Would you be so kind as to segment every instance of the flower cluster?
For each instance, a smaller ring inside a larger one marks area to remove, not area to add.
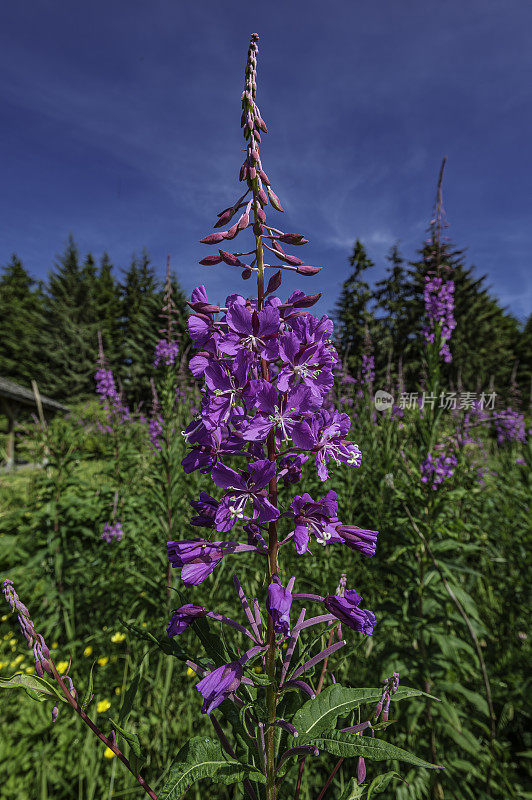
[[[113,422],[121,423],[130,421],[131,417],[129,409],[123,402],[120,393],[116,387],[114,377],[112,370],[107,367],[102,344],[101,334],[99,332],[99,369],[95,372],[96,391],[100,397],[100,403],[107,413],[108,422],[112,425]]]
[[[443,482],[454,474],[454,470],[457,464],[457,458],[453,453],[447,454],[441,449],[443,448],[436,446],[437,451],[434,456],[430,452],[421,466],[421,482],[426,483],[432,481],[432,489],[436,490]]]
[[[494,423],[497,437],[497,442],[500,446],[505,442],[526,442],[525,425],[524,416],[509,408],[496,414],[494,419]]]
[[[110,543],[114,540],[121,541],[123,534],[122,524],[119,520],[114,522],[106,522],[104,526],[103,532],[101,538],[108,543]]]
[[[233,226],[205,237],[201,242],[210,245],[233,239],[251,227],[256,246],[248,252],[230,253],[221,249],[199,262],[205,265],[225,264],[241,269],[244,280],[257,273],[257,298],[231,293],[222,305],[210,302],[204,286],[195,287],[190,300],[189,332],[197,351],[188,366],[201,387],[201,409],[182,434],[190,448],[181,465],[188,474],[198,470],[208,475],[219,490],[217,498],[203,491],[191,504],[196,513],[190,524],[210,530],[213,537],[167,542],[170,565],[181,569],[181,579],[187,587],[201,584],[229,554],[252,553],[265,559],[269,585],[266,606],[270,620],[266,637],[256,599],[251,607],[235,577],[235,584],[250,628],[244,629],[254,646],[238,660],[206,672],[197,687],[204,698],[203,713],[209,713],[247,681],[243,664],[257,652],[277,650],[283,640],[290,637],[280,685],[295,685],[313,696],[311,688],[299,679],[303,672],[346,643],[339,641],[291,672],[290,661],[300,630],[311,625],[339,621],[359,632],[371,635],[376,619],[371,611],[360,609],[361,596],[347,588],[342,596],[292,595],[294,578],[283,588],[277,573],[279,551],[293,540],[298,555],[307,553],[313,537],[320,545],[339,544],[369,557],[375,552],[377,532],[342,524],[338,518],[336,493],[330,490],[320,501],[303,492],[284,510],[278,505],[277,482],[299,483],[304,463],[313,456],[319,480],[326,481],[332,464],[360,467],[361,451],[348,437],[351,418],[323,404],[333,385],[338,358],[332,339],[333,323],[326,315],[319,318],[307,312],[321,297],[296,290],[284,301],[274,294],[282,282],[282,270],[289,269],[308,276],[320,270],[285,252],[283,245],[303,245],[307,241],[301,234],[287,233],[266,223],[266,206],[283,211],[259,159],[259,143],[266,128],[255,100],[257,37],[254,33],[249,47],[241,122],[248,145],[239,178],[247,183],[247,191],[230,207],[219,213],[215,229],[229,224],[238,211],[242,212]],[[206,615],[242,629],[239,623],[190,603],[175,611],[167,632],[175,636]],[[322,604],[322,614],[304,622],[304,611],[295,626],[291,626],[290,613],[293,599],[308,599]],[[279,542],[276,525],[282,521],[289,528],[286,537]],[[248,543],[231,539],[240,525]],[[265,249],[277,260],[277,264],[264,263]],[[265,285],[264,275],[267,268],[277,269]],[[203,669],[189,661],[189,667],[201,675]],[[372,368],[368,360],[368,380]]]
[[[176,341],[169,341],[165,339],[161,339],[157,343],[155,348],[153,365],[156,369],[162,361],[167,366],[173,366],[179,352],[179,347]]]
[[[362,379],[362,383],[369,385],[373,384],[375,377],[375,372],[374,357],[372,354],[368,354],[364,353],[362,356],[362,365],[361,369]]]
[[[425,279],[424,296],[426,318],[426,324],[422,331],[427,342],[434,343],[437,328],[439,328],[441,344],[440,353],[446,363],[450,363],[452,359],[448,344],[456,324],[454,317],[454,282],[450,280],[444,282],[442,278],[437,276],[431,277],[427,275]]]

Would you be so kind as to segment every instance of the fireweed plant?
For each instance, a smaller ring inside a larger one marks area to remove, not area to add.
[[[70,679],[61,676],[9,578],[4,581],[4,593],[35,656],[36,676],[15,675],[11,680],[35,693],[67,702],[95,734],[122,762],[151,798],[177,800],[193,782],[204,777],[223,784],[238,783],[252,800],[274,800],[282,795],[299,798],[305,762],[324,751],[339,759],[316,798],[321,800],[344,759],[359,759],[343,797],[350,800],[385,790],[397,773],[380,773],[366,783],[366,762],[391,760],[436,770],[442,769],[376,736],[388,727],[390,702],[423,695],[423,691],[401,687],[396,671],[378,688],[346,688],[334,680],[324,688],[330,656],[345,647],[348,628],[361,637],[371,636],[378,621],[343,575],[335,595],[297,592],[299,574],[283,580],[282,554],[294,551],[302,564],[322,547],[345,547],[345,558],[371,557],[375,552],[378,533],[339,521],[336,492],[324,489],[322,497],[311,496],[302,485],[285,508],[279,503],[278,482],[294,487],[302,480],[302,465],[312,466],[322,484],[327,481],[332,464],[358,469],[363,454],[349,438],[349,415],[324,406],[338,360],[332,341],[333,324],[327,316],[318,319],[307,312],[321,296],[296,290],[284,301],[273,294],[281,285],[283,269],[309,277],[320,270],[285,251],[284,246],[306,244],[305,236],[276,229],[266,222],[266,205],[284,211],[262,166],[259,149],[266,127],[256,102],[257,34],[252,34],[245,72],[241,123],[246,141],[246,156],[239,175],[247,189],[237,201],[218,215],[215,232],[201,241],[206,244],[222,244],[249,228],[255,238],[251,250],[233,253],[222,249],[199,262],[205,265],[225,264],[240,269],[245,280],[256,275],[257,297],[229,294],[223,306],[210,302],[202,285],[192,291],[189,332],[198,351],[188,363],[193,375],[202,384],[200,409],[183,433],[189,450],[182,463],[185,474],[202,473],[212,480],[214,496],[204,491],[190,502],[195,512],[190,524],[206,531],[205,535],[167,541],[168,563],[181,572],[180,606],[171,613],[166,636],[158,638],[128,624],[128,629],[186,665],[201,678],[195,686],[202,702],[201,713],[210,716],[216,738],[194,737],[183,746],[167,770],[163,788],[157,795],[140,773],[141,757],[138,737],[124,726],[139,683],[134,681],[126,693],[118,721],[108,720],[110,733],[104,734],[87,714],[91,698],[91,685],[81,703]],[[241,622],[194,602],[193,587],[201,585],[223,560],[253,559],[261,564],[264,577],[262,602],[248,594],[235,573],[232,580],[243,612]],[[155,423],[151,429],[154,456],[173,446],[174,430],[165,430],[168,408],[164,389],[154,402]],[[168,334],[157,346],[156,366],[175,367],[177,345]],[[205,654],[191,655],[185,650],[189,630],[197,636]],[[111,383],[101,374],[102,392],[111,399]],[[295,788],[286,777],[293,767],[299,768]],[[330,644],[313,653],[325,634]],[[164,530],[178,530],[173,521]],[[266,284],[266,270],[274,270]],[[366,381],[372,370],[367,362]]]

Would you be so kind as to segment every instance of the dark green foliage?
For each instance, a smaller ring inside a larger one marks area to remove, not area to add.
[[[43,297],[40,288],[35,288],[35,282],[15,254],[4,268],[0,280],[0,375],[29,388],[33,378],[41,385],[46,374],[45,354],[38,333],[43,327]]]
[[[369,285],[365,279],[365,272],[373,267],[374,263],[369,259],[362,243],[357,239],[354,246],[352,254],[348,260],[354,271],[343,284],[340,296],[335,308],[335,335],[338,352],[345,366],[351,374],[356,375],[360,369],[362,352],[366,328],[370,319],[370,311],[369,307],[372,295]]]

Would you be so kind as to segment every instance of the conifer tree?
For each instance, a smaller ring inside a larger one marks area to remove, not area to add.
[[[4,267],[0,280],[0,375],[29,388],[32,379],[35,379],[44,392],[46,372],[41,344],[41,336],[43,325],[43,298],[42,293],[17,256],[13,254],[8,264]]]
[[[370,306],[372,298],[372,292],[365,278],[366,271],[375,265],[368,257],[364,246],[358,238],[354,245],[352,254],[348,261],[353,269],[352,273],[343,284],[341,294],[334,311],[335,323],[336,345],[339,354],[346,368],[352,375],[356,375],[360,369],[362,353],[367,329],[372,317]]]
[[[107,253],[105,251],[100,262],[100,267],[94,282],[94,301],[97,312],[98,329],[101,331],[104,350],[113,368],[118,367],[120,363],[122,344],[121,338],[122,334],[121,326],[122,314],[120,286],[113,273],[113,266]]]
[[[50,272],[45,302],[47,328],[43,336],[43,343],[49,358],[48,392],[66,402],[76,401],[92,394],[95,357],[97,350],[97,321],[94,315],[94,262],[89,255],[83,266],[80,266],[78,249],[71,234],[64,253],[58,260],[55,271]]]

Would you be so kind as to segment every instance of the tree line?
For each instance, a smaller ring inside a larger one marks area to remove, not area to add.
[[[36,282],[15,254],[0,275],[0,375],[28,387],[35,378],[42,393],[69,403],[93,396],[98,347],[98,330],[102,333],[105,354],[130,403],[149,402],[154,347],[165,322],[160,318],[164,291],[146,252],[134,258],[119,279],[106,252],[98,264],[90,252],[83,259],[71,235],[63,253],[57,260],[46,281]],[[336,345],[346,368],[353,377],[360,376],[362,353],[373,354],[375,362],[375,387],[413,391],[423,370],[424,343],[421,332],[424,308],[423,291],[426,276],[440,266],[455,283],[455,315],[457,324],[451,340],[452,362],[443,368],[448,387],[460,391],[495,391],[505,401],[517,407],[529,406],[532,377],[532,314],[524,325],[490,293],[486,276],[478,276],[474,267],[466,265],[464,252],[445,240],[438,243],[437,253],[430,241],[422,246],[415,260],[407,262],[396,245],[390,251],[384,279],[373,282],[370,274],[375,265],[362,242],[357,239],[349,260],[352,271],[342,288],[334,310]],[[175,323],[184,350],[188,345],[186,296],[173,275],[174,299],[178,313]]]
[[[149,404],[151,397],[150,382],[155,344],[161,336],[159,330],[165,327],[160,315],[163,302],[163,288],[146,252],[134,258],[119,280],[108,256],[105,252],[98,265],[90,252],[83,259],[74,240],[70,235],[64,252],[57,260],[46,281],[35,282],[16,254],[11,257],[0,278],[0,375],[28,387],[32,379],[36,380],[42,393],[65,402],[79,401],[94,395],[94,374],[97,368],[98,350],[98,331],[101,331],[105,355],[130,404]],[[184,293],[173,275],[173,298],[177,308],[176,329],[185,347],[188,339],[186,303]]]
[[[350,374],[356,377],[361,373],[362,353],[373,354],[375,363],[375,387],[395,390],[402,385],[406,391],[413,391],[424,371],[424,357],[425,345],[421,330],[423,326],[425,277],[436,273],[438,266],[445,280],[452,279],[455,284],[455,326],[450,343],[452,363],[442,365],[445,382],[451,390],[472,392],[495,391],[500,399],[517,407],[528,408],[531,400],[532,374],[532,314],[524,324],[500,304],[490,292],[486,275],[478,275],[475,267],[466,265],[464,250],[455,247],[450,241],[439,238],[434,230],[430,228],[427,242],[423,244],[414,260],[406,262],[397,244],[388,252],[385,278],[372,284],[370,275],[375,263],[369,258],[363,243],[356,239],[349,261],[353,271],[344,283],[334,311],[338,350]]]

